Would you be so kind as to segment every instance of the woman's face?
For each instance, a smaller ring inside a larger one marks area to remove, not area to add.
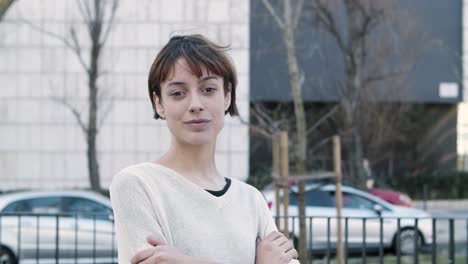
[[[222,77],[215,75],[204,70],[203,75],[199,78],[191,73],[185,59],[178,59],[175,64],[172,76],[161,84],[161,101],[154,93],[153,96],[158,114],[165,119],[170,130],[173,135],[178,141],[193,145],[199,145],[215,142],[218,134],[224,125],[224,121],[225,111],[229,108],[231,96],[229,91],[225,96],[223,85],[224,81]]]

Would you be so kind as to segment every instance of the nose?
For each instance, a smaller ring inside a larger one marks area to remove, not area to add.
[[[193,93],[191,97],[189,110],[190,110],[191,114],[192,113],[200,112],[204,110],[204,107],[200,99],[200,95],[197,94],[199,93]]]

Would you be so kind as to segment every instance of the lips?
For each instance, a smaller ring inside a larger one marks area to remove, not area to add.
[[[201,130],[205,128],[210,121],[211,120],[203,119],[194,119],[196,120],[191,120],[184,123],[186,124],[192,128],[192,129],[197,130]]]
[[[207,123],[210,121],[206,119],[194,119],[196,120],[191,120],[184,123],[189,124],[198,124]]]

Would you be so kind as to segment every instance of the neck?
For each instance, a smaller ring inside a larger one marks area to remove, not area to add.
[[[180,142],[173,138],[170,149],[156,162],[160,164],[169,167],[188,179],[206,189],[218,189],[223,187],[225,183],[224,177],[220,175],[217,170],[214,157],[215,153],[216,143],[201,145],[191,145]]]

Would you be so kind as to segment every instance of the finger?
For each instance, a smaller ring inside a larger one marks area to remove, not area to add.
[[[149,248],[138,252],[133,256],[131,260],[131,264],[136,264],[141,262],[147,259],[153,255],[155,251],[155,248]]]
[[[280,247],[281,252],[285,252],[285,253],[293,249],[294,249],[293,243],[291,241],[287,240],[286,243],[282,244]]]
[[[283,234],[277,231],[272,231],[272,232],[268,234],[265,238],[265,240],[273,241],[279,237],[283,235]]]
[[[291,259],[297,259],[298,257],[298,253],[296,249],[292,248],[292,249],[286,252],[287,255],[291,257],[293,258]]]
[[[256,240],[256,247],[258,247],[258,246],[261,242],[261,241],[260,237],[257,237]]]
[[[281,246],[288,242],[289,240],[288,238],[283,235],[284,236],[281,236],[277,238],[273,241],[276,245]]]
[[[159,239],[152,235],[151,235],[147,237],[147,242],[153,246],[166,245],[167,243],[162,240]]]
[[[140,263],[138,264],[152,264],[159,263],[158,259],[159,255],[158,257],[155,253],[154,255]]]

